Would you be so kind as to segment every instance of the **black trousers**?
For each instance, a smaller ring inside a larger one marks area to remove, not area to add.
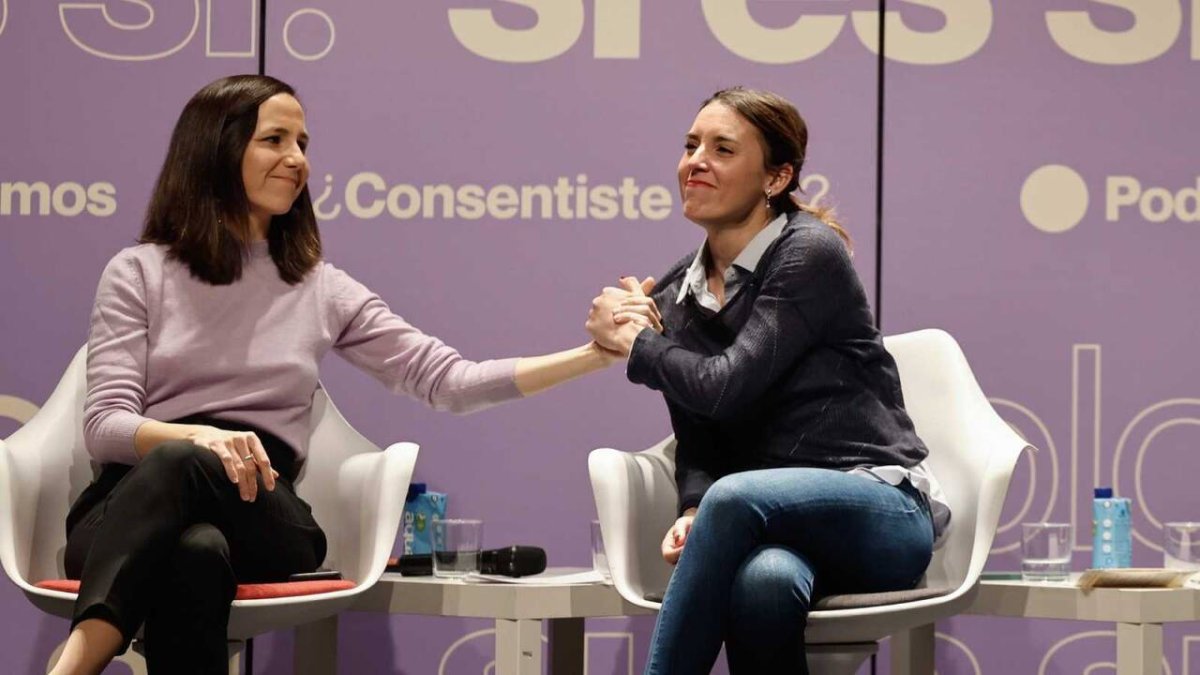
[[[286,581],[292,573],[316,570],[326,554],[326,537],[311,515],[311,508],[295,494],[292,484],[297,471],[294,452],[276,437],[255,429],[280,476],[272,493],[259,484],[256,502],[244,502],[214,452],[186,441],[171,441],[153,449],[135,466],[109,464],[77,500],[67,518],[66,575],[82,580],[71,627],[85,619],[99,618],[114,624],[124,636],[123,652],[143,624],[147,663],[150,674],[223,674],[227,672],[227,624],[237,584]],[[188,419],[226,428],[248,429],[225,421]]]

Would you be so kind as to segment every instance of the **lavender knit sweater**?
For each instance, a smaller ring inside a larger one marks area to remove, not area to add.
[[[514,379],[516,359],[470,362],[440,340],[424,334],[393,313],[379,297],[333,265],[321,262],[293,287],[280,279],[264,242],[254,243],[247,257],[241,279],[229,285],[215,286],[192,277],[185,265],[167,258],[165,246],[145,244],[123,250],[110,261],[101,278],[92,315],[88,346],[85,439],[88,451],[97,461],[133,464],[138,461],[133,442],[136,429],[148,419],[168,421],[196,413],[247,423],[279,436],[296,450],[301,460],[307,455],[311,399],[318,385],[318,363],[331,348],[395,392],[404,392],[438,409],[465,412],[521,396]]]

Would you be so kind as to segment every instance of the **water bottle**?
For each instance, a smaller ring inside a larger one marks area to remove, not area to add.
[[[1130,500],[1126,498],[1115,498],[1111,487],[1100,487],[1094,489],[1093,512],[1093,546],[1092,567],[1097,569],[1120,568],[1132,567],[1132,542]]]

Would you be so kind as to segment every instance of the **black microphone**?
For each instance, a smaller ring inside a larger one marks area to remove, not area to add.
[[[546,569],[547,562],[545,550],[536,546],[513,545],[505,548],[487,550],[481,551],[481,574],[500,575],[514,577],[521,577],[541,573]]]
[[[539,547],[522,545],[515,545],[502,548],[480,551],[480,574],[519,577],[542,573],[546,568],[547,560],[545,550]],[[387,572],[397,572],[405,576],[428,576],[432,574],[432,554],[411,554],[402,556],[395,562],[387,566]]]

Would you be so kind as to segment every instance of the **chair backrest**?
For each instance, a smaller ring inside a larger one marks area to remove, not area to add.
[[[83,410],[86,391],[86,346],[76,353],[49,399],[28,422],[2,443],[0,462],[0,514],[11,514],[0,518],[0,561],[17,584],[64,577],[65,519],[70,506],[95,475],[93,463],[85,448],[83,434]],[[297,493],[313,507],[313,515],[325,531],[330,544],[325,566],[350,571],[361,566],[356,552],[342,545],[342,537],[357,530],[357,524],[338,523],[338,480],[345,461],[353,455],[380,450],[354,430],[341,415],[321,387],[314,394],[311,419],[310,453],[296,487]]]
[[[48,400],[29,421],[5,440],[0,461],[0,499],[4,500],[0,528],[0,560],[9,576],[20,585],[44,579],[61,578],[63,574],[63,554],[65,546],[65,521],[69,507],[94,477],[91,460],[85,449],[83,437],[83,409],[86,392],[86,347],[77,352]]]
[[[378,447],[360,434],[347,422],[322,387],[314,393],[311,416],[309,453],[296,486],[297,494],[312,506],[314,516],[326,534],[329,548],[323,567],[342,571],[347,578],[358,580],[363,579],[366,568],[371,566],[374,554],[368,547],[372,540],[360,536],[365,516],[360,505],[350,508],[338,501],[346,496],[346,491],[339,489],[339,482],[348,479],[347,472],[351,470],[348,460],[355,456],[380,451]],[[400,497],[409,482],[405,477]]]
[[[981,390],[957,342],[945,331],[929,329],[885,338],[885,346],[897,362],[907,411],[930,452],[926,462],[941,486],[952,508],[952,526],[944,546],[936,551],[926,574],[924,586],[963,589],[977,580],[991,548],[1009,481],[1021,452],[1029,446],[996,413]]]

